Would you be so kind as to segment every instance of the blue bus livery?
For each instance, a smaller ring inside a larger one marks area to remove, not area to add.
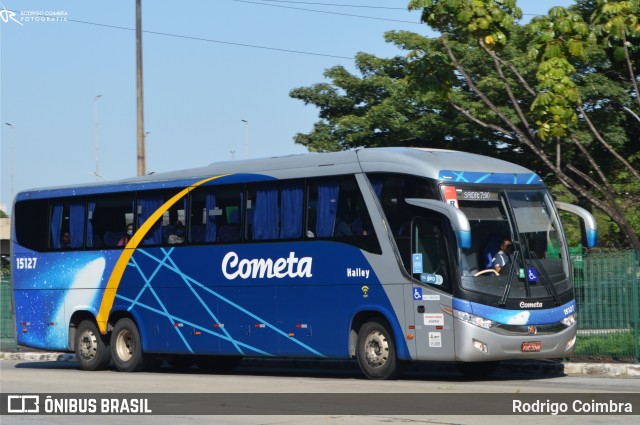
[[[163,361],[217,368],[234,367],[243,357],[356,358],[367,378],[382,379],[397,377],[403,363],[411,361],[453,361],[467,374],[487,373],[503,359],[566,357],[572,353],[576,332],[576,310],[568,251],[556,207],[583,217],[590,246],[597,242],[594,218],[582,208],[552,201],[539,176],[525,168],[499,160],[461,152],[410,148],[382,148],[212,164],[207,167],[82,186],[28,190],[16,195],[12,233],[13,285],[18,344],[74,352],[83,370],[104,369],[112,362],[119,371],[138,371]],[[501,240],[508,239],[514,247],[510,260],[499,272],[490,266]]]

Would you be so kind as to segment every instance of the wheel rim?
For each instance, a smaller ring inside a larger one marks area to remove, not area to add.
[[[98,348],[98,344],[97,337],[94,333],[89,330],[86,330],[81,333],[79,340],[79,354],[82,359],[86,361],[91,361],[96,357]]]
[[[365,352],[365,357],[368,364],[373,367],[381,367],[387,362],[389,354],[389,344],[385,335],[379,331],[372,331],[366,338],[364,346]]]
[[[135,342],[131,334],[128,330],[122,330],[118,335],[116,339],[116,351],[118,358],[125,362],[131,359],[135,350]]]

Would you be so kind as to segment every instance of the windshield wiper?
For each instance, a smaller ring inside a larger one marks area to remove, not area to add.
[[[511,289],[512,284],[515,273],[516,265],[518,261],[519,251],[514,252],[514,258],[512,262],[504,292],[497,306],[505,306],[508,298],[509,293]]]
[[[541,280],[548,294],[552,296],[556,304],[560,306],[561,302],[555,287],[551,282],[551,280],[542,265],[535,251],[531,251],[530,254],[534,261],[539,271]],[[528,275],[527,277],[527,283],[528,281]]]

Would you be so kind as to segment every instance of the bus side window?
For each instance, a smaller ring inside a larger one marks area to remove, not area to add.
[[[117,248],[122,248],[122,246],[118,247],[118,243],[125,236],[125,232],[128,224],[134,224],[134,199],[133,194],[121,194],[117,193],[108,195],[93,197],[88,199],[87,230],[87,247],[100,248],[98,247]]]
[[[221,243],[240,242],[242,238],[241,215],[244,194],[242,186],[223,186],[211,185],[197,188],[192,192],[188,212],[188,225],[190,227],[189,238],[190,243]]]
[[[272,186],[258,186],[248,191],[247,210],[248,223],[247,224],[247,240],[272,240],[277,238],[279,231],[278,189]]]
[[[150,218],[163,204],[163,194],[160,192],[143,192],[138,195],[137,226],[138,228],[142,227]],[[144,245],[157,245],[162,243],[162,222],[159,218],[151,227],[143,237],[141,244]]]
[[[412,245],[412,260],[406,263],[410,268],[409,273],[421,282],[435,285],[444,289],[448,289],[451,285],[449,259],[445,237],[445,232],[441,221],[437,219],[416,218],[413,223]]]
[[[337,215],[339,191],[340,186],[336,180],[319,179],[312,181],[309,185],[309,193],[307,217],[307,235],[311,237],[311,235],[316,238],[325,238],[333,236]]]
[[[280,188],[280,224],[279,239],[297,239],[302,237],[302,230],[304,211],[304,184],[300,181],[289,182]]]
[[[331,238],[336,241],[353,245],[371,252],[380,253],[381,249],[374,232],[369,213],[358,185],[354,176],[348,176],[337,179],[319,179],[311,182],[309,186],[309,193],[307,217],[307,236],[318,238]]]
[[[85,211],[84,198],[62,199],[55,200],[51,203],[50,226],[50,248],[55,250],[64,249],[82,249],[84,245]]]
[[[189,241],[193,243],[210,243],[216,241],[222,211],[217,205],[217,190],[213,187],[201,187],[192,192],[189,210],[189,224],[190,228],[189,237]]]
[[[47,200],[35,199],[37,200],[25,200],[16,203],[13,218],[15,221],[15,236],[18,244],[35,251],[46,251],[49,244],[48,232],[50,221],[49,209]]]
[[[247,212],[250,219],[248,229],[248,239],[256,240],[299,239],[302,235],[302,230],[304,195],[303,184],[299,181],[288,182],[266,185],[259,185],[254,188],[249,189],[249,199],[252,203],[247,202]]]

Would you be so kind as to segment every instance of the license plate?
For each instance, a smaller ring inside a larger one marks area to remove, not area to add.
[[[536,341],[534,342],[523,342],[521,347],[521,351],[524,352],[540,352],[542,348],[542,342],[540,341]]]

